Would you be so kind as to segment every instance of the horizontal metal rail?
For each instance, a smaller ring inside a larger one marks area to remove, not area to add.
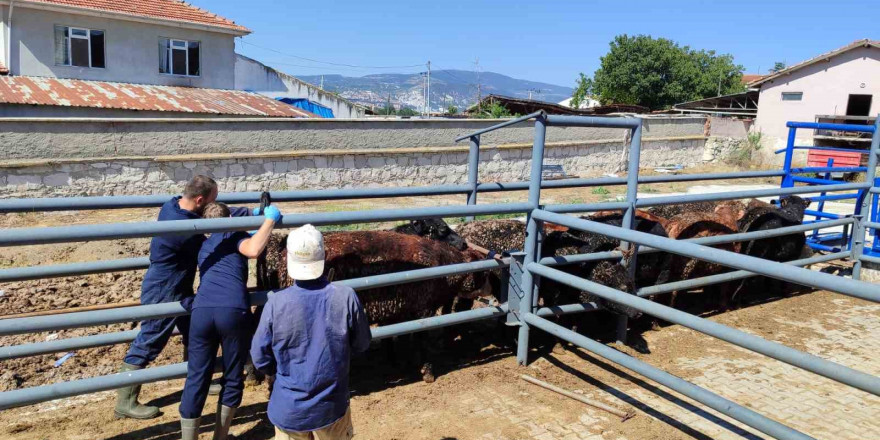
[[[0,246],[10,246],[143,237],[167,234],[194,234],[257,229],[264,221],[262,217],[248,217],[168,221],[158,221],[54,227],[8,229],[0,231]],[[284,216],[275,228],[289,228],[296,227],[309,223],[315,225],[343,224],[375,222],[442,217],[467,216],[490,214],[521,213],[527,212],[534,207],[527,203],[450,206],[422,208],[395,209],[322,213],[290,214]]]
[[[874,222],[865,222],[864,225],[869,228],[876,229],[880,229],[880,223]]]
[[[160,195],[93,196],[60,198],[32,198],[0,200],[0,213],[23,212],[38,212],[72,210],[89,210],[160,207],[175,195]],[[272,199],[276,202],[287,202],[379,198],[465,194],[472,190],[466,185],[447,185],[443,186],[408,187],[389,187],[313,190],[272,191]],[[238,192],[234,193],[221,193],[217,200],[228,204],[259,203],[262,192]]]
[[[0,410],[29,405],[79,395],[115,389],[128,386],[182,378],[187,375],[187,362],[159,367],[155,367],[128,372],[15,390],[0,393]],[[496,306],[456,313],[370,329],[374,340],[381,339],[458,324],[501,316],[507,313],[507,304]],[[216,362],[218,372],[222,367],[222,362]],[[115,336],[120,336],[125,332],[121,332]]]
[[[880,378],[844,366],[732,328],[621,291],[548,267],[533,263],[526,266],[526,269],[535,274],[591,293],[610,301],[631,307],[658,318],[675,323],[789,364],[875,395],[880,395]]]
[[[0,282],[8,282],[84,275],[148,269],[149,265],[149,257],[136,257],[132,258],[95,261],[53,265],[0,269]]]
[[[673,196],[664,196],[639,199],[636,203],[638,208],[672,204],[676,204],[696,202],[730,200],[750,198],[769,197],[825,192],[845,191],[866,189],[871,187],[870,183],[864,182],[862,183],[857,183],[830,185],[826,185],[819,189],[815,187],[808,186],[751,190],[735,191],[720,193],[692,194]]]
[[[179,302],[172,302],[113,309],[62,314],[0,320],[0,336],[78,328],[154,319],[184,315],[188,313]],[[460,274],[503,268],[509,266],[509,259],[503,260],[486,260],[385,274],[340,281],[336,284],[351,287],[356,290],[362,290],[431,279]],[[266,292],[258,292],[251,295],[251,304],[257,306],[266,303]]]
[[[469,138],[480,135],[506,127],[520,123],[539,116],[545,112],[543,111],[537,111],[530,114],[516,118],[478,130],[469,134],[461,136],[455,139],[456,143]]]
[[[839,172],[863,172],[867,171],[867,167],[835,167],[812,167],[796,168],[792,168],[790,172],[793,174],[806,173],[816,173]]]
[[[626,202],[600,202],[598,203],[576,204],[555,204],[543,206],[543,209],[550,212],[569,213],[596,212],[599,211],[618,211],[627,209],[628,205]]]
[[[625,229],[596,222],[535,209],[532,215],[536,219],[612,237],[621,240],[640,244],[685,256],[715,263],[799,284],[812,286],[875,302],[880,302],[880,294],[874,285],[832,275],[811,271],[728,251]]]
[[[864,262],[866,262],[876,264],[880,264],[880,257],[871,256],[869,255],[863,254],[859,259]]]
[[[854,223],[854,218],[849,217],[835,220],[816,222],[773,229],[687,239],[678,241],[704,245],[706,246],[763,239],[803,232],[845,225]],[[572,255],[544,257],[539,262],[544,265],[555,266],[619,258],[623,257],[623,253],[619,251],[606,251],[587,254],[576,254]],[[641,245],[638,249],[639,255],[661,252],[661,250]]]
[[[868,150],[851,149],[834,147],[814,146],[795,146],[791,148],[794,150],[813,150],[824,151],[847,152],[856,153],[866,155],[871,152]],[[787,148],[782,148],[773,152],[777,154],[787,151]]]
[[[25,198],[0,200],[0,213],[65,211],[66,210],[94,210],[160,207],[175,195],[94,196],[54,198]],[[447,185],[442,186],[408,187],[387,187],[343,189],[272,191],[272,199],[276,202],[318,201],[327,200],[348,200],[372,198],[385,198],[466,194],[473,190],[467,185]],[[639,177],[639,184],[645,184],[711,180],[780,177],[785,175],[784,170],[758,171],[645,176]],[[605,186],[621,186],[627,183],[625,178],[606,177],[602,178],[549,180],[542,182],[542,189]],[[490,192],[523,191],[528,189],[528,182],[484,182],[477,185],[477,192]],[[261,192],[222,193],[217,200],[229,204],[259,203]]]
[[[841,124],[828,123],[800,122],[790,121],[786,123],[786,127],[790,128],[807,129],[829,130],[840,131],[858,132],[873,133],[875,130],[873,125]]]
[[[645,297],[663,293],[678,291],[682,291],[695,288],[759,276],[751,272],[743,270],[735,271],[701,277],[640,288],[637,292],[637,296]],[[803,267],[808,265],[838,260],[845,259],[851,257],[851,251],[844,251],[829,254],[813,256],[813,257],[784,262],[784,264]]]
[[[546,126],[553,126],[578,127],[598,127],[617,128],[634,129],[641,126],[641,119],[630,117],[610,117],[560,115],[546,115]]]
[[[691,383],[612,348],[532,314],[521,316],[526,323],[583,348],[616,364],[620,365],[645,377],[682,394],[760,431],[779,439],[788,440],[808,440],[813,438],[766,417],[758,413]]]

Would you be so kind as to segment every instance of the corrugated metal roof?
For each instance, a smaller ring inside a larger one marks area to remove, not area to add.
[[[319,117],[306,111],[255,93],[231,90],[149,85],[37,77],[7,77],[0,77],[0,104],[15,104],[97,108],[206,114],[276,117]]]
[[[192,23],[225,28],[244,33],[250,33],[250,29],[237,24],[233,21],[210,12],[178,0],[20,0],[16,2],[16,6],[25,6],[29,3],[53,5],[109,12],[138,17],[147,17],[155,19]]]

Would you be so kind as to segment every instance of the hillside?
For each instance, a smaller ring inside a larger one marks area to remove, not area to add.
[[[533,99],[554,102],[558,102],[572,96],[573,88],[532,81],[517,79],[497,73],[456,70],[433,70],[431,80],[431,103],[432,111],[443,111],[450,105],[463,109],[475,102],[477,95],[477,84],[481,85],[481,95],[496,94],[520,98],[528,98],[531,89]],[[422,76],[418,73],[411,74],[375,74],[358,77],[350,77],[339,75],[323,75],[324,89],[338,93],[344,98],[366,105],[384,106],[390,98],[394,105],[422,109],[424,105]],[[315,84],[320,84],[322,75],[299,76],[302,80]]]

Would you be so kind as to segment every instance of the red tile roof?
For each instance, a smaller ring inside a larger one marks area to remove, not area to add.
[[[762,78],[764,76],[760,74],[743,74],[741,80],[742,84],[747,85],[752,82],[756,81]]]
[[[0,77],[0,105],[7,104],[39,105],[73,107],[98,108],[202,114],[255,116],[270,117],[301,117],[318,118],[314,114],[256,93],[231,90],[149,85],[36,77]]]
[[[182,22],[224,28],[243,33],[250,33],[250,30],[228,19],[178,0],[19,0],[15,6],[26,7],[28,3],[50,5],[108,12],[137,17],[143,17],[160,20]]]

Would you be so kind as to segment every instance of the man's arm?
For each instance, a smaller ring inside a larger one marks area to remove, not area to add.
[[[268,375],[274,375],[276,372],[276,362],[272,348],[273,333],[272,324],[272,319],[274,307],[274,301],[270,298],[264,308],[257,328],[252,341],[250,353],[255,368]]]
[[[352,290],[350,302],[350,314],[351,318],[350,329],[352,352],[357,353],[366,351],[369,347],[372,337],[367,316],[361,303],[356,294]]]

